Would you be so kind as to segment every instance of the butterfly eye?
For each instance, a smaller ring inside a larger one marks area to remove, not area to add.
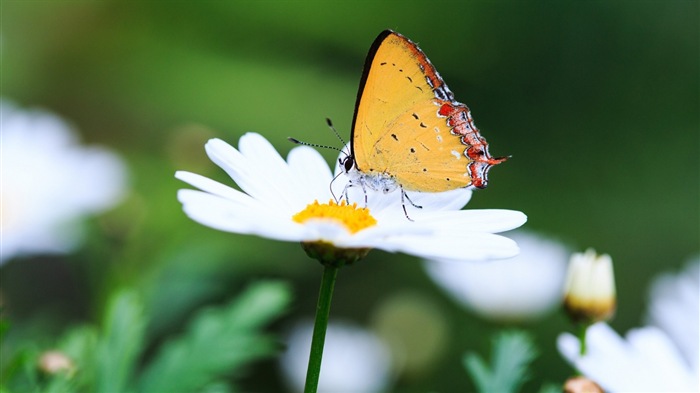
[[[341,163],[346,173],[347,172],[348,172],[353,168],[354,164],[354,159],[352,156],[348,156],[344,158]]]

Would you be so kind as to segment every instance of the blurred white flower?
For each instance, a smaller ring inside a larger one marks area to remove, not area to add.
[[[557,345],[562,355],[582,373],[602,386],[608,392],[698,392],[700,388],[700,369],[698,369],[698,334],[699,272],[700,266],[693,262],[683,273],[676,276],[663,276],[654,283],[651,293],[650,319],[654,325],[630,330],[624,340],[605,323],[598,323],[588,328],[586,340],[587,350],[586,355],[581,356],[578,338],[568,333],[559,335]]]
[[[665,332],[680,350],[692,369],[698,370],[700,366],[699,354],[700,344],[700,257],[696,257],[688,263],[684,271],[675,275],[670,273],[660,276],[653,282],[650,293],[650,303],[647,318],[650,324],[658,327]]]
[[[391,361],[388,348],[380,339],[368,331],[357,326],[346,323],[332,322],[328,325],[318,388],[318,392],[340,393],[345,392],[357,392],[368,393],[385,391],[391,381]],[[292,391],[303,391],[305,381],[313,328],[313,323],[305,322],[294,327],[287,339],[288,347],[279,360],[283,375]]]
[[[501,258],[516,255],[518,246],[510,239],[493,234],[518,227],[526,221],[524,213],[508,210],[459,210],[469,199],[470,191],[465,189],[441,193],[417,193],[411,196],[412,200],[424,209],[411,209],[412,222],[405,218],[399,198],[380,197],[370,192],[367,209],[363,209],[364,201],[361,195],[350,200],[361,202],[358,208],[327,203],[333,196],[329,188],[333,178],[327,163],[316,150],[303,145],[292,149],[286,162],[265,138],[258,134],[248,133],[240,138],[238,150],[219,139],[212,139],[205,146],[208,156],[227,173],[244,192],[193,173],[178,171],[176,177],[202,190],[179,190],[178,197],[185,212],[193,220],[216,229],[286,241],[329,244],[339,249],[355,250],[376,248],[391,252],[401,252],[426,257],[478,259],[483,258]],[[340,178],[334,185],[342,189]]]
[[[424,265],[429,276],[458,302],[485,318],[502,321],[513,321],[531,319],[541,316],[561,302],[565,273],[569,252],[565,246],[557,242],[532,233],[519,231],[507,234],[520,246],[520,254],[514,258],[501,260],[470,262],[438,261],[427,261]]]
[[[698,369],[693,370],[667,335],[661,330],[653,326],[630,330],[624,339],[603,322],[592,325],[588,330],[586,340],[587,354],[581,357],[578,338],[568,333],[559,336],[557,346],[564,357],[586,376],[596,382],[608,392],[698,392]]]
[[[82,237],[79,223],[82,216],[108,209],[118,202],[124,193],[126,172],[122,160],[111,152],[99,147],[87,147],[79,145],[75,134],[68,125],[55,115],[38,110],[22,110],[6,100],[0,100],[0,133],[1,147],[0,168],[1,196],[0,263],[15,256],[44,253],[62,253],[70,251],[79,244]]]

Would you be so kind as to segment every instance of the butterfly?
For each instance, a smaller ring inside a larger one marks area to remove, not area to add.
[[[485,188],[488,182],[487,175],[491,166],[504,162],[508,157],[493,158],[489,153],[487,143],[474,124],[470,110],[466,105],[456,101],[453,94],[421,49],[412,41],[400,34],[386,29],[376,38],[367,55],[357,97],[352,127],[350,154],[339,162],[349,180],[346,187],[362,187],[366,194],[367,189],[388,193],[400,189],[403,204],[404,197],[415,206],[405,191],[440,192],[466,187]]]

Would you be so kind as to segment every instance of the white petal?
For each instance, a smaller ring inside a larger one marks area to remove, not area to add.
[[[376,248],[392,252],[401,252],[425,258],[455,260],[459,261],[472,260],[498,259],[511,257],[517,255],[518,249],[516,242],[502,236],[486,233],[466,231],[458,234],[444,234],[433,236],[422,236],[412,235],[388,237],[377,241]]]
[[[242,201],[233,201],[203,192],[191,190],[179,190],[178,199],[183,205],[183,209],[190,218],[206,226],[225,231],[244,234],[252,234],[273,239],[287,241],[301,241],[304,231],[303,226],[293,223],[290,217],[285,217],[273,214],[262,204],[252,198],[246,203]]]
[[[299,188],[304,192],[304,200],[311,202],[318,198],[321,203],[326,202],[331,197],[330,192],[330,185],[332,178],[330,169],[324,158],[314,149],[307,146],[300,146],[291,150],[288,156],[288,161],[291,172],[296,176],[296,181],[299,182]]]
[[[251,197],[244,193],[233,188],[200,175],[184,171],[177,171],[175,175],[176,178],[185,182],[206,192],[228,199],[235,201],[244,201],[250,199]]]
[[[494,233],[506,231],[520,227],[527,221],[527,217],[522,212],[502,209],[482,209],[478,210],[465,210],[441,212],[430,212],[416,219],[416,224],[432,228],[441,232],[470,231],[477,231],[481,232]]]
[[[274,147],[269,141],[259,134],[255,133],[247,133],[241,137],[239,144],[239,150],[245,156],[248,161],[247,165],[251,165],[257,169],[261,177],[256,181],[267,185],[269,190],[266,196],[270,198],[261,198],[272,203],[286,202],[293,210],[297,211],[301,209],[309,203],[303,184],[298,182],[298,176],[292,172],[286,161],[282,158]]]
[[[270,206],[275,206],[289,213],[300,210],[304,205],[296,188],[288,180],[291,176],[289,169],[276,151],[270,146],[270,149],[263,147],[256,149],[249,146],[257,147],[261,144],[270,144],[266,140],[257,134],[249,133],[241,137],[241,143],[247,141],[249,155],[254,151],[261,154],[253,158],[246,156],[228,144],[218,139],[211,139],[205,146],[209,157],[218,165],[225,170],[241,189],[256,199],[266,203]]]
[[[339,247],[346,243],[346,239],[351,238],[352,235],[344,224],[333,220],[325,219],[310,219],[303,223],[304,233],[301,240],[304,241],[313,241],[322,240],[334,244]]]
[[[700,365],[700,313],[689,311],[700,309],[700,258],[696,258],[688,263],[687,267],[680,274],[665,274],[655,279],[650,292],[650,302],[647,319],[650,323],[659,327],[666,332],[683,354],[693,369],[698,369]]]
[[[258,191],[259,186],[256,181],[258,177],[257,169],[247,165],[247,161],[239,151],[227,143],[219,139],[211,139],[206,143],[205,148],[210,159],[225,171],[243,191],[255,198],[263,192]]]
[[[499,321],[517,321],[536,318],[560,304],[563,291],[563,284],[570,251],[559,243],[544,237],[526,232],[518,231],[508,233],[508,237],[517,242],[521,252],[516,257],[500,260],[465,262],[430,260],[424,262],[424,266],[429,276],[456,301],[486,318]]]
[[[421,206],[427,211],[438,210],[460,210],[468,203],[472,195],[472,190],[465,188],[461,188],[453,190],[437,193],[415,192],[406,192],[410,198],[416,205]]]

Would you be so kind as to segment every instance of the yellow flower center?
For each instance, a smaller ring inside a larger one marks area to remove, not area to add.
[[[377,223],[376,219],[372,216],[367,208],[358,208],[356,202],[349,206],[344,200],[339,204],[332,200],[325,204],[321,204],[317,201],[309,205],[303,210],[296,214],[291,218],[298,223],[303,223],[311,219],[329,219],[342,224],[353,234],[359,231],[375,225]]]

